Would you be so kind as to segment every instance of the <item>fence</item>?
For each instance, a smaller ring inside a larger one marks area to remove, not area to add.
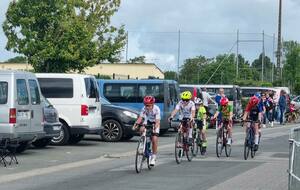
[[[290,138],[289,143],[290,141],[289,167],[289,190],[299,190],[300,188],[300,127],[299,127],[291,130]]]

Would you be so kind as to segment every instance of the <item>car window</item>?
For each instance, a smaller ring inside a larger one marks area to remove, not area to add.
[[[105,97],[106,98],[111,102],[137,102],[137,97],[136,93],[137,89],[136,90],[137,86],[136,84],[104,84],[104,86],[103,93]]]
[[[28,105],[29,103],[28,91],[27,90],[26,81],[23,79],[17,79],[17,100],[19,105]]]
[[[84,79],[85,83],[86,93],[88,98],[96,98],[96,101],[99,101],[99,91],[97,86],[97,82],[92,78],[86,78]]]
[[[0,104],[5,104],[7,103],[8,93],[8,83],[3,81],[1,81],[0,84]]]
[[[36,105],[40,104],[40,95],[38,86],[36,80],[31,80],[30,78],[29,82],[30,92],[31,97],[31,101],[32,105]]]
[[[44,97],[49,98],[73,98],[73,80],[70,78],[38,78],[39,83],[40,85],[41,91]]]
[[[156,103],[163,103],[164,101],[164,95],[163,84],[140,84],[138,88],[138,100],[139,102],[143,102],[143,98],[146,96],[151,96],[155,97]]]

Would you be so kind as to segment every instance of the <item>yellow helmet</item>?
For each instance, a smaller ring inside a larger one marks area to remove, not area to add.
[[[185,91],[181,93],[181,99],[184,100],[190,100],[192,97],[192,95],[190,91]]]

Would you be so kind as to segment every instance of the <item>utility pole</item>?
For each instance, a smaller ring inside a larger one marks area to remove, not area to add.
[[[181,41],[180,37],[181,39],[180,29],[178,32],[178,50],[177,65],[177,77],[179,81],[179,68],[180,66],[179,67],[180,63],[180,46],[181,44],[180,45]]]
[[[273,43],[272,48],[273,46],[272,57],[272,62],[271,77],[271,81],[273,84],[274,80],[274,74],[275,60],[275,34],[273,34]]]
[[[281,54],[282,56],[281,47],[281,24],[282,8],[282,0],[279,0],[279,10],[278,27],[278,40],[276,56],[277,56],[277,69],[276,76],[277,74],[277,79],[281,80],[281,71],[280,73],[281,67]]]
[[[239,30],[237,30],[237,45],[236,60],[236,79],[238,79],[239,73]]]
[[[261,80],[264,81],[264,62],[265,54],[264,39],[264,32],[263,30],[262,37],[262,67]]]

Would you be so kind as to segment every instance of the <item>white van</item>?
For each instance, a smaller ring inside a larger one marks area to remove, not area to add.
[[[42,124],[43,120],[43,116],[41,100],[41,93],[38,82],[34,74],[28,72],[14,71],[0,71],[0,138],[19,138],[20,145],[17,149],[17,152],[23,152],[27,148],[28,144],[37,139],[43,138],[45,135]]]
[[[101,116],[101,105],[100,103],[98,86],[95,77],[89,75],[73,74],[40,73],[35,75],[37,76],[41,89],[42,93],[57,110],[59,115],[59,120],[62,124],[61,132],[59,136],[52,139],[52,144],[63,145],[68,143],[75,144],[82,140],[85,134],[100,134],[102,129],[101,124],[102,119]]]

